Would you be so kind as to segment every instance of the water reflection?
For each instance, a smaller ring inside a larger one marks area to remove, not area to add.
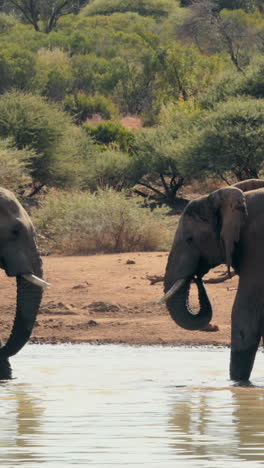
[[[215,459],[216,454],[219,459],[228,460],[263,461],[264,455],[264,429],[263,425],[264,415],[264,390],[260,388],[239,388],[231,387],[227,389],[215,389],[205,388],[184,390],[175,396],[175,402],[171,404],[171,415],[168,422],[168,430],[172,439],[171,445],[176,453],[183,456],[187,454],[195,459]]]
[[[40,458],[36,458],[35,447],[35,442],[41,432],[41,420],[43,416],[43,409],[40,400],[28,394],[26,388],[23,384],[7,383],[1,383],[0,392],[1,392],[0,409],[1,420],[0,443],[0,449],[1,461],[31,461],[36,460],[40,462]]]
[[[193,349],[152,347],[98,346],[67,346],[27,346],[14,360],[14,367],[17,379],[0,384],[0,465],[10,468],[20,465],[34,468],[40,463],[45,463],[45,467],[58,468],[66,466],[85,465],[93,468],[114,467],[174,468],[179,466],[208,468],[239,467],[242,461],[251,467],[264,463],[264,434],[262,424],[264,417],[264,387],[234,387],[226,378],[226,364],[229,354],[228,350]],[[258,377],[258,364],[254,372]],[[259,381],[262,377],[262,366]]]

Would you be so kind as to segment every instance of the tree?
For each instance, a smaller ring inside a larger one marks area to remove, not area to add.
[[[33,54],[27,50],[21,49],[18,45],[12,44],[5,44],[0,47],[0,94],[11,88],[16,88],[22,90],[30,90],[36,71],[36,60]]]
[[[15,192],[18,195],[22,195],[27,188],[30,187],[31,181],[29,173],[29,169],[30,163],[32,158],[36,156],[34,152],[25,149],[19,150],[14,146],[14,142],[11,140],[6,140],[0,139],[0,163],[1,167],[0,174],[0,186],[8,189]]]
[[[246,12],[250,12],[254,10],[256,6],[256,4],[255,0],[218,0],[218,3],[219,9],[225,9],[223,8],[230,9],[242,9],[246,11]]]
[[[128,151],[130,143],[133,139],[133,133],[121,124],[121,123],[113,121],[109,121],[100,123],[96,126],[83,123],[83,128],[89,136],[95,140],[96,144],[106,146],[112,146],[116,147],[121,151]]]
[[[230,183],[234,180],[242,180],[259,177],[264,163],[264,142],[263,138],[264,126],[264,101],[253,99],[243,97],[243,98],[233,98],[223,103],[217,105],[213,111],[206,113],[204,119],[200,121],[199,125],[196,129],[192,128],[192,132],[185,134],[181,141],[181,151],[179,143],[178,150],[181,153],[179,166],[183,174],[187,174],[189,178],[195,177],[200,179],[210,176],[217,177]]]
[[[248,12],[253,11],[256,6],[257,1],[253,0],[215,0],[215,4],[217,9],[220,10],[225,8],[228,9],[243,9]],[[181,3],[180,1],[182,7],[187,7],[195,3],[195,0],[181,0]]]
[[[182,97],[185,100],[196,96],[199,90],[207,87],[214,79],[220,67],[220,61],[218,57],[207,57],[201,54],[196,46],[192,46],[186,47],[179,43],[176,43],[169,47],[164,55],[163,64],[163,68],[160,73],[164,100],[172,99],[175,101]]]
[[[253,51],[259,44],[258,25],[254,16],[250,22],[251,15],[241,10],[223,10],[219,12],[217,4],[214,0],[199,0],[191,4],[189,9],[190,13],[179,29],[179,33],[182,38],[190,40],[195,43],[202,53],[214,53],[223,51],[227,53],[238,72],[242,72],[244,67],[250,60]]]
[[[13,139],[15,147],[19,150],[28,149],[35,151],[30,161],[30,174],[33,179],[35,188],[37,189],[44,185],[57,186],[72,186],[80,181],[84,173],[88,170],[87,163],[87,159],[92,150],[93,145],[90,140],[81,129],[73,125],[69,116],[54,104],[51,104],[41,97],[26,93],[13,91],[0,96],[0,137],[5,138],[9,137]]]
[[[44,27],[44,32],[49,33],[55,28],[60,17],[73,13],[78,13],[79,9],[89,1],[87,0],[5,0],[5,7],[10,9],[13,8],[15,12],[19,13],[25,21],[33,26],[36,31],[42,30],[40,24],[43,23]]]
[[[100,14],[105,15],[109,15],[118,12],[135,12],[143,16],[153,16],[158,17],[163,16],[167,16],[174,3],[170,0],[135,0],[131,1],[123,0],[94,0],[91,4],[86,7],[84,13],[87,15],[96,15]]]
[[[143,130],[137,133],[131,143],[132,171],[136,187],[136,192],[146,198],[150,198],[162,203],[166,203],[171,206],[175,206],[175,202],[178,196],[179,191],[182,187],[184,183],[184,178],[179,169],[177,154],[175,150],[175,142],[166,128],[153,129]]]

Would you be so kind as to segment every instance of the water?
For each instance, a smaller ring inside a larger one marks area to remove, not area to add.
[[[264,381],[263,354],[259,351],[252,377],[254,387],[244,388],[234,386],[228,379],[229,350],[224,348],[180,348],[75,345],[27,345],[12,361],[15,379],[0,384],[0,467],[36,467],[42,464],[45,468],[83,465],[91,467],[144,467],[148,468],[193,467],[217,468],[222,467],[256,467],[264,464]]]

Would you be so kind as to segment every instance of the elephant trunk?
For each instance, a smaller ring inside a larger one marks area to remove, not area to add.
[[[17,298],[16,313],[12,330],[9,338],[4,346],[0,350],[0,360],[2,357],[7,358],[16,354],[27,342],[30,338],[35,321],[39,308],[42,296],[42,288],[36,285],[31,283],[21,275],[17,275],[16,279],[17,281]],[[34,272],[37,276],[42,277],[42,263],[39,255],[37,252],[34,261]]]
[[[201,278],[196,278],[192,280],[196,283],[198,289],[198,293],[200,308],[199,312],[194,314],[191,309],[189,305],[189,299],[190,287],[192,279],[190,278],[185,281],[183,286],[171,297],[166,301],[167,308],[171,316],[176,323],[181,327],[185,329],[192,330],[198,330],[206,326],[210,321],[212,317],[212,310],[211,305]],[[165,290],[169,288],[165,288]]]

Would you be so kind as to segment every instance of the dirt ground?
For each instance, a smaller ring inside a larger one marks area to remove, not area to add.
[[[52,285],[44,294],[40,312],[30,341],[52,343],[68,342],[77,343],[83,342],[108,343],[179,345],[183,344],[192,345],[205,344],[224,345],[230,343],[230,316],[237,285],[237,276],[221,284],[207,284],[206,288],[212,303],[214,313],[212,323],[217,324],[220,331],[212,332],[183,330],[172,321],[164,305],[159,305],[155,303],[163,294],[163,287],[161,282],[152,285],[148,277],[163,275],[168,253],[150,252],[146,253],[133,253],[72,257],[58,257],[52,256],[43,258],[45,278]],[[2,302],[0,322],[2,338],[6,339],[10,331],[14,315],[16,293],[15,288],[15,279],[7,278],[2,270],[0,285],[0,295]],[[215,277],[225,270],[222,265],[206,276]],[[196,300],[196,292],[192,291],[193,304]]]

